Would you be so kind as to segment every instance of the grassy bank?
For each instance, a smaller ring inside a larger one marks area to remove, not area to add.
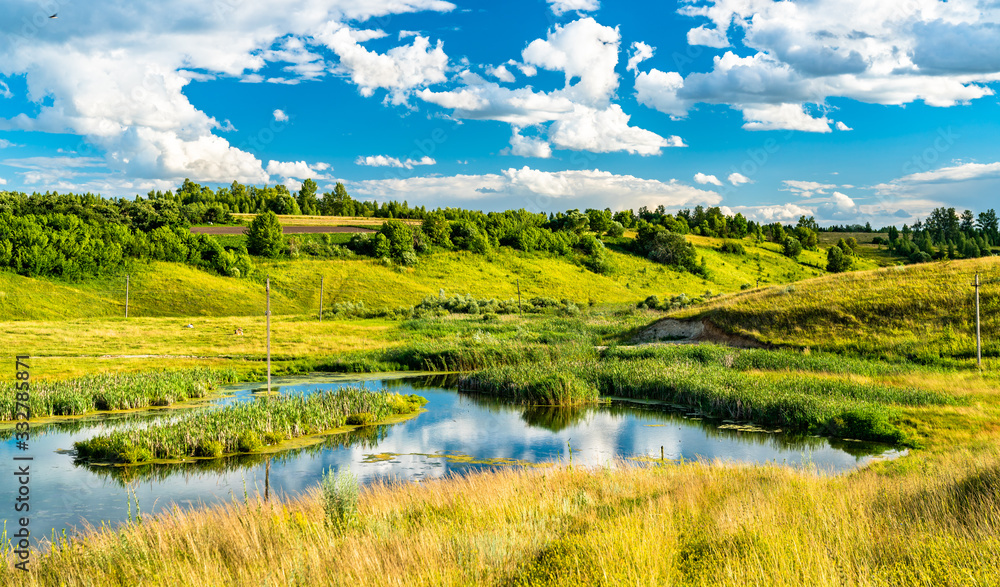
[[[16,419],[16,414],[27,406],[31,418],[42,418],[52,416],[75,416],[97,411],[143,409],[143,408],[169,406],[175,403],[205,397],[209,391],[218,385],[235,382],[239,379],[232,369],[193,369],[180,371],[153,371],[138,373],[118,373],[90,375],[71,380],[32,382],[25,401],[19,402],[14,382],[0,382],[0,421],[10,421]]]
[[[219,457],[225,455],[256,452],[266,446],[275,445],[290,439],[332,431],[345,425],[366,425],[376,423],[392,415],[412,413],[426,402],[423,398],[371,391],[361,388],[346,388],[333,391],[325,391],[304,395],[265,396],[215,409],[205,409],[186,414],[168,424],[119,430],[75,443],[78,458],[87,461],[137,463],[161,459],[176,459],[194,457]]]
[[[996,585],[995,561],[1000,552],[1000,455],[994,446],[944,455],[916,457],[916,468],[908,471],[891,464],[839,478],[780,467],[688,464],[614,470],[567,468],[498,471],[467,477],[396,486],[376,485],[361,494],[356,525],[342,531],[326,524],[323,503],[317,491],[290,502],[232,504],[193,511],[177,510],[120,530],[62,542],[46,554],[37,553],[30,575],[0,566],[2,579],[23,584],[194,585],[324,584],[329,585],[668,585]]]
[[[877,359],[888,357],[931,363],[967,365],[975,360],[975,304],[972,283],[976,272],[981,273],[980,306],[984,358],[1000,358],[1000,340],[990,334],[1000,329],[1000,257],[940,262],[827,276],[806,280],[789,287],[776,287],[726,296],[697,307],[672,313],[671,317],[706,319],[725,331],[754,339],[767,344],[816,349]]]

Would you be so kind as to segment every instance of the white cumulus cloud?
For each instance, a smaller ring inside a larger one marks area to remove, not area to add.
[[[731,185],[736,186],[752,183],[754,182],[751,179],[742,174],[737,172],[732,172],[727,178]]]
[[[282,122],[290,120],[288,116],[284,111],[280,109],[275,109],[273,112],[273,117],[275,121]]]
[[[0,71],[7,76],[25,75],[31,106],[9,118],[0,118],[0,129],[77,134],[104,159],[111,188],[166,184],[187,177],[199,182],[266,182],[269,178],[259,158],[246,147],[235,146],[214,133],[232,128],[195,107],[184,93],[190,81],[229,76],[248,81],[268,81],[259,73],[270,61],[283,67],[283,83],[315,78],[327,74],[326,58],[318,54],[312,41],[325,33],[321,26],[340,29],[373,17],[424,10],[449,11],[455,5],[439,0],[312,0],[306,3],[289,0],[242,0],[238,6],[193,0],[164,3],[124,3],[117,0],[95,0],[86,4],[61,3],[58,24],[25,29],[39,9],[30,3],[9,3],[0,24]],[[373,75],[364,82],[398,92],[417,79],[436,79],[432,73],[442,53],[417,43],[388,51],[390,63],[397,71],[395,78]],[[420,65],[413,64],[421,52],[427,57]]]
[[[590,12],[598,10],[600,6],[599,0],[547,0],[553,13],[558,16],[570,11],[585,12]]]
[[[570,207],[607,207],[607,194],[616,193],[616,207],[637,209],[642,206],[656,207],[661,204],[670,208],[697,205],[717,205],[722,199],[716,192],[701,189],[673,180],[663,181],[616,174],[599,170],[569,170],[553,172],[538,170],[525,166],[521,168],[509,168],[497,174],[441,176],[369,180],[350,183],[349,188],[358,195],[379,200],[402,199],[419,200],[429,206],[442,206],[453,205],[457,202],[494,210],[521,208],[541,212]]]
[[[688,44],[722,48],[730,45],[727,33],[751,51],[742,57],[731,51],[714,58],[713,66],[706,71],[695,71],[678,80],[679,73],[650,70],[642,88],[635,87],[641,103],[674,116],[682,116],[698,103],[726,104],[743,112],[747,130],[791,130],[826,133],[834,123],[838,130],[849,130],[848,125],[809,114],[811,104],[822,110],[830,98],[847,98],[873,104],[900,105],[921,101],[939,108],[963,104],[995,93],[989,85],[1000,78],[1000,11],[995,3],[972,0],[884,0],[874,3],[857,0],[812,0],[808,2],[765,0],[709,0],[681,3],[680,14],[704,21],[688,32]]]
[[[710,184],[722,187],[722,182],[714,175],[707,175],[699,172],[695,174],[694,179],[697,183],[702,184]]]
[[[432,158],[428,156],[424,156],[419,159],[408,158],[404,160],[400,160],[399,158],[381,155],[374,156],[359,156],[355,161],[355,165],[378,167],[388,167],[412,169],[417,166],[422,166],[435,165],[436,161]]]

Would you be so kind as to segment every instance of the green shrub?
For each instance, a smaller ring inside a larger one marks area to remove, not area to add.
[[[220,457],[223,453],[224,447],[220,441],[209,439],[204,439],[198,445],[195,451],[195,456],[200,457],[208,457],[213,458]]]
[[[244,432],[237,437],[237,452],[246,453],[253,452],[259,450],[262,446],[259,436],[253,432]]]
[[[719,250],[721,253],[725,253],[739,255],[746,255],[746,250],[742,244],[734,241],[726,241],[720,246]]]
[[[347,425],[362,426],[366,426],[375,422],[375,416],[369,412],[359,412],[348,416],[345,422]]]
[[[327,525],[337,531],[342,532],[357,523],[359,490],[357,477],[351,473],[348,466],[340,471],[335,473],[331,468],[324,476],[321,485],[325,515]]]

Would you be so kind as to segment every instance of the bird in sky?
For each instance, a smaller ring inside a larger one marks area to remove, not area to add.
[[[58,18],[58,14],[56,13],[57,14],[53,14],[48,17],[50,19],[54,19]]]

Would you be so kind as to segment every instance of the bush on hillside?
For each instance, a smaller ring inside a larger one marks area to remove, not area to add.
[[[270,210],[256,216],[246,231],[247,241],[247,248],[250,254],[273,258],[284,252],[286,247],[285,239],[279,222],[275,213]]]

